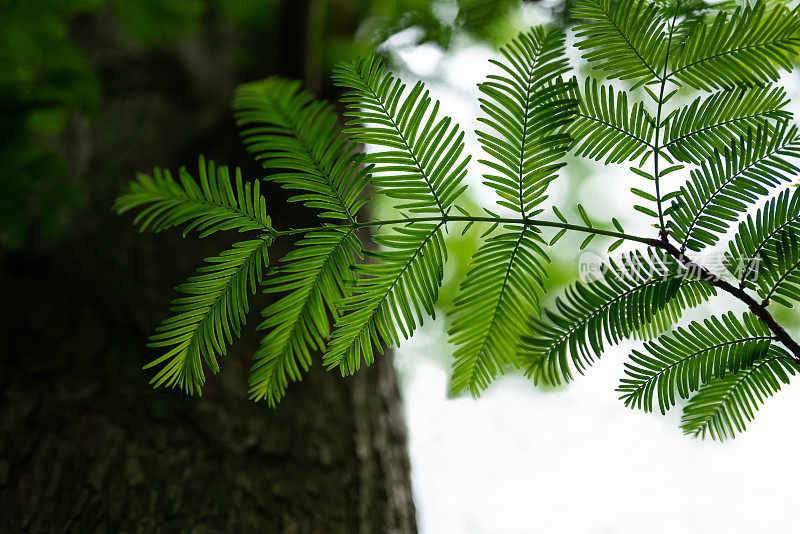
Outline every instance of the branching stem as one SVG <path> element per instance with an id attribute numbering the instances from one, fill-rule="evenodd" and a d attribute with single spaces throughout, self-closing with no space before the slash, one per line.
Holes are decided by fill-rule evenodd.
<path id="1" fill-rule="evenodd" d="M 711 286 L 722 290 L 747 305 L 750 311 L 764 323 L 774 335 L 774 339 L 782 343 L 792 354 L 795 360 L 800 364 L 800 346 L 776 320 L 768 310 L 769 301 L 759 302 L 745 290 L 743 286 L 732 284 L 712 273 L 707 267 L 697 264 L 680 249 L 670 242 L 665 224 L 659 172 L 659 161 L 661 153 L 665 146 L 661 143 L 662 117 L 664 109 L 666 84 L 676 72 L 668 73 L 669 55 L 680 3 L 679 1 L 670 25 L 667 39 L 662 76 L 653 71 L 659 87 L 658 98 L 651 92 L 657 106 L 654 143 L 646 143 L 650 148 L 654 157 L 654 170 L 655 193 L 659 223 L 659 235 L 657 239 L 559 221 L 540 220 L 526 217 L 510 218 L 493 216 L 449 215 L 437 198 L 437 204 L 442 214 L 435 216 L 424 216 L 362 222 L 352 220 L 347 223 L 284 230 L 280 231 L 272 230 L 272 236 L 277 237 L 305 234 L 319 231 L 338 230 L 354 230 L 371 227 L 407 225 L 418 223 L 435 223 L 441 226 L 451 222 L 478 223 L 519 225 L 527 227 L 549 227 L 611 237 L 641 243 L 664 251 L 681 263 L 689 272 L 694 273 Z M 524 214 L 522 193 L 520 189 L 520 206 Z M 526 133 L 523 129 L 523 146 Z"/>
<path id="2" fill-rule="evenodd" d="M 617 238 L 647 244 L 652 240 L 642 236 L 638 236 L 621 232 L 555 221 L 542 220 L 529 218 L 512 218 L 481 216 L 459 216 L 444 215 L 442 216 L 434 216 L 380 220 L 367 222 L 346 224 L 334 224 L 322 226 L 292 229 L 274 232 L 274 237 L 278 237 L 330 230 L 347 229 L 353 229 L 391 225 L 402 225 L 418 223 L 438 223 L 457 222 L 503 224 L 514 224 L 526 226 L 557 228 Z"/>
<path id="3" fill-rule="evenodd" d="M 655 192 L 659 222 L 659 238 L 649 240 L 648 245 L 665 251 L 681 263 L 686 268 L 692 272 L 696 273 L 711 286 L 718 288 L 732 295 L 747 305 L 751 312 L 759 318 L 772 332 L 777 340 L 784 344 L 792 353 L 796 361 L 800 363 L 800 346 L 775 319 L 767 309 L 768 301 L 759 302 L 744 290 L 743 286 L 734 285 L 722 279 L 710 272 L 707 268 L 696 263 L 685 255 L 683 248 L 679 249 L 670 243 L 664 222 L 661 193 L 660 188 L 659 165 L 660 152 L 664 148 L 660 141 L 665 87 L 667 82 L 675 72 L 667 74 L 669 56 L 674 29 L 680 3 L 677 2 L 675 14 L 670 24 L 664 61 L 664 70 L 662 76 L 658 78 L 660 87 L 657 105 L 655 140 L 653 148 Z"/>
<path id="4" fill-rule="evenodd" d="M 707 268 L 696 263 L 666 239 L 663 233 L 659 239 L 648 238 L 621 232 L 561 222 L 526 218 L 511 218 L 487 216 L 473 216 L 463 215 L 451 216 L 446 214 L 442 216 L 433 216 L 380 220 L 367 222 L 321 226 L 275 231 L 274 236 L 279 237 L 341 229 L 355 230 L 361 228 L 427 223 L 445 224 L 449 222 L 504 224 L 513 224 L 526 226 L 558 228 L 638 242 L 665 251 L 677 260 L 689 271 L 697 274 L 705 282 L 730 294 L 747 305 L 751 312 L 763 322 L 780 342 L 794 355 L 796 361 L 800 364 L 800 346 L 776 320 L 767 309 L 768 302 L 759 302 L 743 289 L 724 280 L 712 273 Z"/>
<path id="5" fill-rule="evenodd" d="M 664 240 L 666 238 L 665 227 L 662 204 L 662 198 L 660 188 L 659 165 L 660 150 L 661 120 L 663 105 L 664 91 L 666 82 L 666 78 L 661 81 L 659 99 L 657 103 L 657 111 L 655 137 L 653 148 L 654 172 L 653 177 L 655 184 L 655 193 L 659 223 L 660 234 Z"/>
<path id="6" fill-rule="evenodd" d="M 669 242 L 659 239 L 650 239 L 649 245 L 665 251 L 676 259 L 686 268 L 692 272 L 696 273 L 711 286 L 718 288 L 732 295 L 747 305 L 751 312 L 759 318 L 770 330 L 774 335 L 776 340 L 780 341 L 793 354 L 796 361 L 800 363 L 800 346 L 775 319 L 767 309 L 767 302 L 760 303 L 743 289 L 724 280 L 710 272 L 707 268 L 696 263 L 685 255 L 682 251 Z"/>
<path id="7" fill-rule="evenodd" d="M 666 229 L 664 221 L 662 196 L 660 189 L 659 162 L 661 148 L 661 141 L 660 141 L 662 121 L 662 115 L 664 103 L 664 93 L 667 82 L 669 78 L 667 72 L 669 61 L 669 56 L 676 20 L 680 6 L 680 0 L 676 5 L 675 13 L 670 24 L 667 41 L 665 54 L 663 71 L 660 80 L 659 96 L 657 102 L 657 111 L 655 135 L 653 148 L 654 170 L 655 192 L 659 222 L 660 236 L 665 243 L 667 239 Z"/>

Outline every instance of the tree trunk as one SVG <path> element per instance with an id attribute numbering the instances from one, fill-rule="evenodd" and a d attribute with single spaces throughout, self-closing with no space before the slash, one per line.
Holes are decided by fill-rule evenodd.
<path id="1" fill-rule="evenodd" d="M 0 372 L 0 532 L 415 532 L 415 521 L 401 407 L 394 368 L 388 356 L 348 380 L 315 367 L 276 410 L 246 400 L 248 360 L 259 340 L 254 328 L 266 297 L 256 296 L 245 335 L 221 361 L 221 375 L 209 376 L 202 399 L 188 398 L 178 391 L 151 389 L 141 367 L 157 353 L 145 347 L 146 338 L 166 315 L 173 288 L 207 257 L 231 244 L 223 238 L 181 238 L 178 232 L 140 236 L 131 225 L 131 217 L 117 217 L 110 212 L 111 202 L 136 173 L 156 166 L 193 168 L 200 151 L 219 162 L 240 165 L 248 177 L 262 174 L 240 146 L 229 112 L 230 94 L 243 75 L 231 66 L 242 43 L 224 25 L 212 23 L 202 37 L 153 52 L 128 41 L 109 11 L 79 21 L 79 36 L 106 89 L 103 109 L 90 121 L 75 117 L 65 144 L 69 176 L 87 190 L 87 204 L 59 243 L 4 256 L 0 265 L 0 324 L 5 325 Z M 275 220 L 301 225 L 310 222 L 285 205 L 285 193 L 268 187 L 268 204 Z"/>

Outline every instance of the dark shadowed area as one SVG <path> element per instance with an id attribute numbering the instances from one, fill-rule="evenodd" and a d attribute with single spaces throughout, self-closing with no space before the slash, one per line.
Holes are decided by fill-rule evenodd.
<path id="1" fill-rule="evenodd" d="M 319 55 L 323 37 L 310 39 L 320 24 L 333 25 L 322 35 L 351 34 L 356 21 L 350 4 L 320 20 L 317 2 L 266 2 L 259 19 L 243 11 L 226 17 L 221 4 L 194 2 L 148 2 L 155 14 L 129 1 L 69 10 L 39 1 L 38 10 L 14 1 L 0 3 L 0 21 L 10 42 L 31 44 L 33 52 L 3 58 L 22 75 L 1 80 L 3 124 L 20 126 L 0 133 L 4 151 L 33 154 L 5 164 L 2 181 L 25 170 L 32 179 L 17 188 L 24 213 L 3 228 L 0 248 L 0 321 L 4 328 L 0 375 L 0 532 L 412 532 L 416 529 L 401 408 L 393 365 L 389 357 L 347 381 L 316 366 L 276 410 L 246 400 L 249 359 L 257 343 L 257 316 L 251 317 L 242 338 L 221 362 L 222 373 L 208 379 L 202 399 L 147 385 L 151 372 L 140 369 L 155 356 L 145 341 L 168 311 L 174 288 L 202 259 L 231 244 L 223 238 L 181 238 L 179 232 L 140 236 L 127 217 L 118 217 L 110 210 L 114 199 L 137 172 L 159 167 L 195 167 L 198 154 L 243 167 L 246 176 L 257 177 L 260 171 L 241 145 L 230 112 L 231 93 L 239 83 L 274 73 L 307 79 L 318 89 L 328 61 Z M 300 227 L 312 218 L 285 201 L 285 194 L 272 186 L 265 191 L 273 218 Z M 91 88 L 93 103 L 78 107 L 64 84 L 80 75 Z M 57 111 L 61 118 L 44 136 L 30 128 L 32 111 Z M 44 43 L 56 50 L 71 45 L 77 67 L 49 66 L 51 55 Z M 174 15 L 183 26 L 160 28 L 150 23 Z M 37 215 L 39 207 L 58 212 L 52 224 Z M 52 176 L 60 185 L 52 196 L 41 195 Z M 268 301 L 258 294 L 251 309 L 259 310 Z M 54 35 L 35 40 L 52 22 Z M 179 39 L 165 39 L 160 32 L 187 34 Z M 44 28 L 30 31 L 39 15 Z M 65 204 L 68 192 L 81 200 Z M 27 76 L 26 65 L 39 73 Z M 198 5 L 202 16 L 191 15 Z"/>

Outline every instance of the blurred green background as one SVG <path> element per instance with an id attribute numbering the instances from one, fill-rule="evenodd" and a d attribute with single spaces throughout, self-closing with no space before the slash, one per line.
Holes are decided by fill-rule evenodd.
<path id="1" fill-rule="evenodd" d="M 149 52 L 181 46 L 200 33 L 217 32 L 218 46 L 231 48 L 235 40 L 234 67 L 245 78 L 277 73 L 302 77 L 311 90 L 328 97 L 331 92 L 327 76 L 333 64 L 367 52 L 395 33 L 413 27 L 421 31 L 419 42 L 434 42 L 447 49 L 457 36 L 501 44 L 517 30 L 515 22 L 522 2 L 514 0 L 483 1 L 371 0 L 311 0 L 307 2 L 283 2 L 279 0 L 1 0 L 0 5 L 0 118 L 3 125 L 0 141 L 0 247 L 17 248 L 57 239 L 64 227 L 79 211 L 87 193 L 76 174 L 68 172 L 64 159 L 77 156 L 70 153 L 70 137 L 77 122 L 93 120 L 106 95 L 87 43 L 87 21 L 98 16 L 127 34 L 134 46 Z M 305 28 L 286 27 L 287 12 L 306 9 Z M 290 31 L 298 32 L 293 40 L 284 35 Z"/>

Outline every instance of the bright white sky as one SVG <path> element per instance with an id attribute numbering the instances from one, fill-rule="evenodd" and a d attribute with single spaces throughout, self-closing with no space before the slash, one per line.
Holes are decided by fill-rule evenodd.
<path id="1" fill-rule="evenodd" d="M 745 434 L 723 444 L 686 438 L 679 430 L 680 406 L 667 417 L 626 409 L 615 392 L 629 346 L 609 349 L 601 361 L 566 389 L 554 392 L 537 391 L 523 376 L 505 377 L 479 399 L 446 399 L 448 369 L 441 354 L 451 354 L 444 337 L 442 320 L 428 324 L 397 351 L 410 437 L 413 482 L 421 531 L 426 534 L 577 533 L 651 534 L 734 533 L 800 533 L 800 516 L 797 512 L 800 461 L 795 461 L 800 441 L 800 389 L 789 387 L 767 402 Z M 414 78 L 425 78 L 435 97 L 442 100 L 443 111 L 452 115 L 467 132 L 468 153 L 480 154 L 473 132 L 478 111 L 476 85 L 488 71 L 489 49 L 469 46 L 446 57 L 435 45 L 403 46 L 401 37 L 392 43 Z M 590 213 L 602 217 L 618 216 L 629 231 L 647 233 L 647 226 L 631 212 L 632 197 L 627 192 L 632 179 L 625 166 L 598 167 L 579 194 Z M 478 182 L 482 169 L 476 163 L 470 170 L 472 184 Z M 495 199 L 484 190 L 478 200 L 488 207 Z M 796 89 L 796 76 L 786 81 Z"/>

